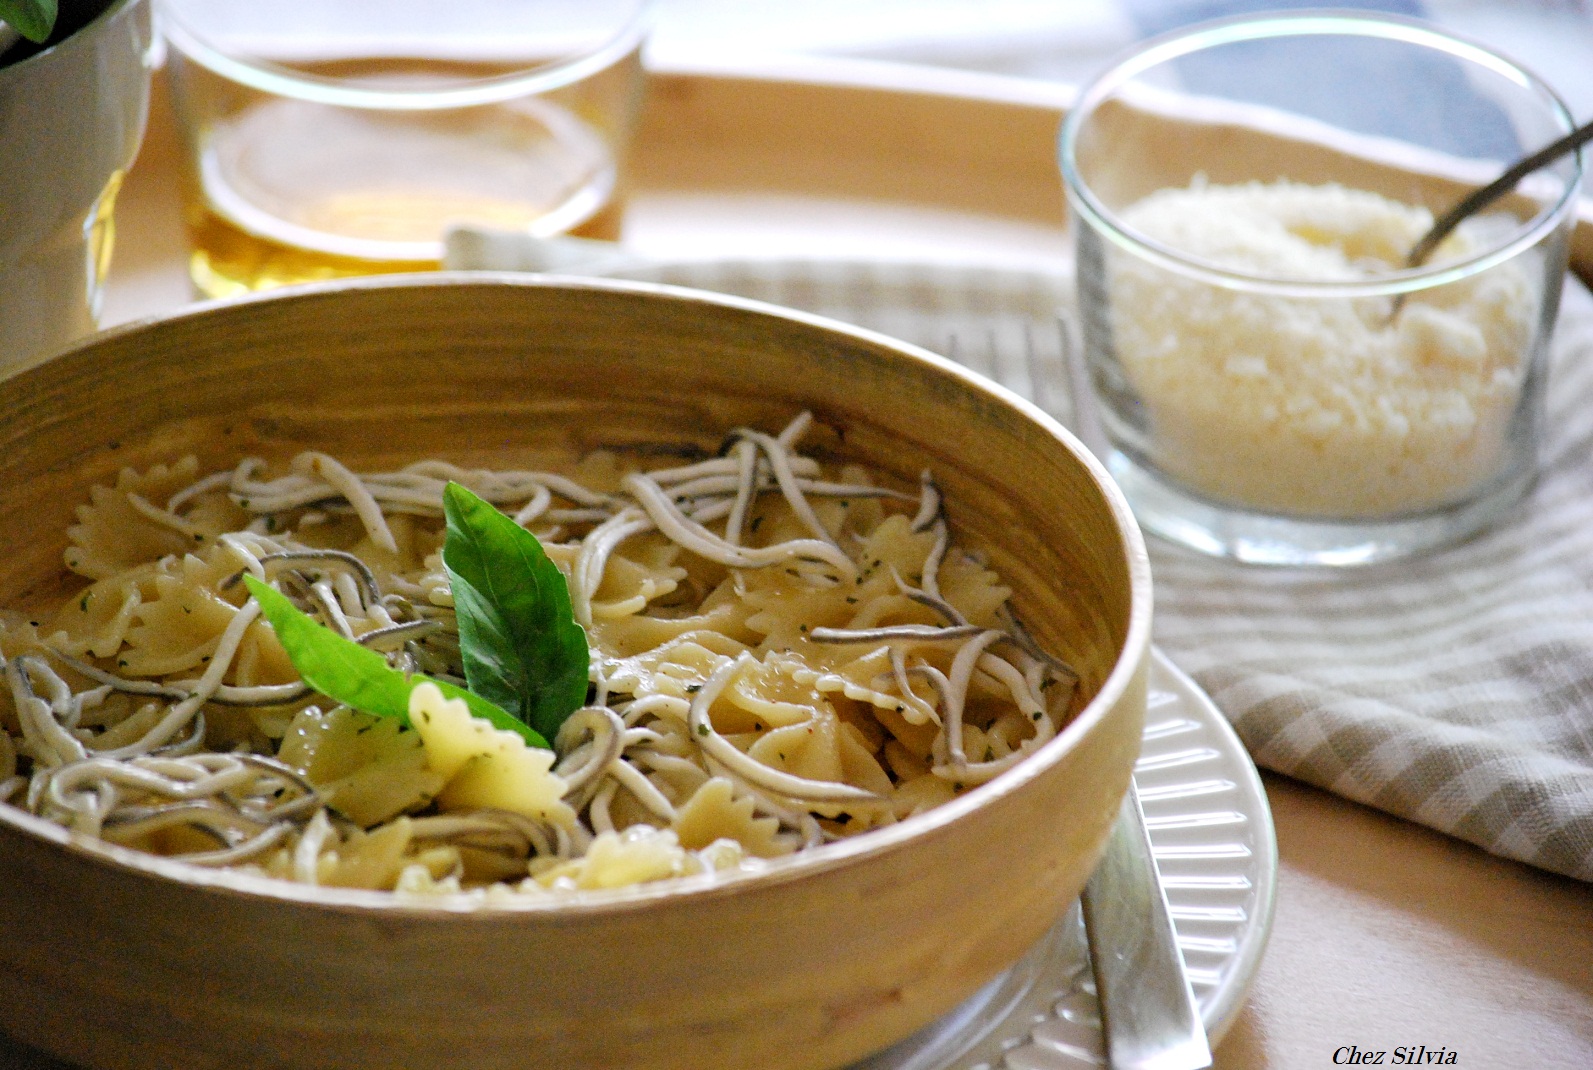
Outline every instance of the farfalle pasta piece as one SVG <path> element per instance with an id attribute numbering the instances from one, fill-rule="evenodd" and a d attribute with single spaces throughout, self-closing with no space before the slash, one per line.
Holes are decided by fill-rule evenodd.
<path id="1" fill-rule="evenodd" d="M 598 619 L 616 619 L 634 615 L 646 609 L 650 603 L 674 593 L 688 576 L 688 571 L 672 563 L 679 555 L 679 548 L 655 538 L 638 538 L 626 541 L 624 551 L 611 554 L 607 560 L 599 587 L 592 593 L 592 615 Z"/>
<path id="2" fill-rule="evenodd" d="M 90 654 L 99 658 L 112 658 L 124 644 L 128 630 L 135 622 L 135 612 L 145 600 L 159 597 L 156 582 L 160 570 L 156 564 L 144 564 L 102 579 L 79 592 L 58 610 L 51 625 L 51 643 L 58 650 L 79 657 Z"/>
<path id="3" fill-rule="evenodd" d="M 134 676 L 157 676 L 199 670 L 216 650 L 220 636 L 238 612 L 238 605 L 216 590 L 225 571 L 217 563 L 188 554 L 157 571 L 149 583 L 154 592 L 131 611 L 135 621 L 125 632 L 125 647 L 117 656 L 117 665 L 124 674 Z"/>
<path id="4" fill-rule="evenodd" d="M 830 664 L 816 666 L 806 659 L 772 656 L 769 662 L 798 684 L 810 688 L 819 695 L 840 695 L 852 700 L 904 713 L 908 711 L 909 705 L 895 688 L 888 647 L 874 647 L 860 657 L 846 656 L 859 648 L 838 646 L 827 651 Z"/>
<path id="5" fill-rule="evenodd" d="M 90 492 L 90 503 L 77 507 L 78 522 L 67 530 L 70 545 L 64 554 L 68 569 L 92 579 L 105 579 L 124 569 L 201 546 L 220 532 L 185 518 L 156 519 L 172 495 L 197 481 L 198 459 L 188 455 L 171 466 L 157 464 L 141 474 L 129 468 L 121 470 L 114 487 L 94 486 Z"/>
<path id="6" fill-rule="evenodd" d="M 506 810 L 565 827 L 573 827 L 576 815 L 563 800 L 565 781 L 551 771 L 554 757 L 552 751 L 528 747 L 524 738 L 513 732 L 497 729 L 473 716 L 462 699 L 445 699 L 434 683 L 420 683 L 410 692 L 410 718 L 424 745 L 427 766 L 445 781 L 437 796 L 445 809 L 485 808 Z"/>
<path id="7" fill-rule="evenodd" d="M 1011 597 L 1012 589 L 1002 584 L 998 574 L 964 555 L 955 555 L 942 564 L 939 576 L 939 585 L 942 596 L 971 623 L 986 627 L 999 627 L 998 610 Z"/>
<path id="8" fill-rule="evenodd" d="M 839 728 L 838 719 L 831 709 L 823 708 L 813 710 L 813 715 L 803 722 L 778 728 L 759 734 L 747 749 L 748 755 L 765 766 L 809 780 L 844 783 L 837 736 Z"/>
<path id="9" fill-rule="evenodd" d="M 736 798 L 732 781 L 722 777 L 713 777 L 706 781 L 678 811 L 672 826 L 682 846 L 691 849 L 705 848 L 719 840 L 734 840 L 746 853 L 757 857 L 770 858 L 790 853 L 794 848 L 789 839 L 780 835 L 780 822 L 774 818 L 756 816 L 754 801 L 749 797 Z"/>
<path id="10" fill-rule="evenodd" d="M 685 699 L 695 692 L 725 661 L 743 652 L 745 646 L 714 630 L 691 630 L 658 647 L 631 657 L 613 659 L 605 664 L 604 669 L 609 686 L 620 693 L 640 695 L 661 695 Z"/>
<path id="11" fill-rule="evenodd" d="M 790 659 L 771 654 L 761 662 L 738 674 L 721 693 L 719 699 L 710 710 L 710 718 L 716 729 L 723 733 L 760 732 L 801 724 L 817 715 L 825 701 L 819 692 L 796 677 L 789 670 Z"/>
<path id="12" fill-rule="evenodd" d="M 674 641 L 695 634 L 716 633 L 744 646 L 758 639 L 746 626 L 750 608 L 741 602 L 728 600 L 705 606 L 702 612 L 676 617 L 661 617 L 637 614 L 611 619 L 596 619 L 590 631 L 598 647 L 621 657 L 628 657 L 656 650 Z"/>
<path id="13" fill-rule="evenodd" d="M 446 785 L 448 777 L 429 766 L 421 735 L 396 722 L 340 707 L 325 712 L 310 706 L 294 718 L 278 749 L 278 758 L 299 772 L 320 791 L 327 804 L 364 828 L 428 804 Z"/>
<path id="14" fill-rule="evenodd" d="M 837 740 L 843 781 L 868 790 L 883 798 L 889 797 L 895 789 L 890 776 L 876 756 L 877 748 L 851 720 L 840 720 L 837 729 Z"/>
<path id="15" fill-rule="evenodd" d="M 321 877 L 321 883 L 325 886 L 371 889 L 391 888 L 405 866 L 410 864 L 411 824 L 407 818 L 400 817 L 369 831 L 354 830 L 337 845 L 332 856 L 334 860 Z"/>
<path id="16" fill-rule="evenodd" d="M 673 831 L 634 826 L 621 832 L 605 831 L 596 836 L 583 857 L 537 869 L 531 883 L 538 887 L 574 890 L 602 890 L 734 868 L 741 862 L 742 852 L 734 840 L 718 840 L 697 851 L 689 851 L 680 844 Z"/>

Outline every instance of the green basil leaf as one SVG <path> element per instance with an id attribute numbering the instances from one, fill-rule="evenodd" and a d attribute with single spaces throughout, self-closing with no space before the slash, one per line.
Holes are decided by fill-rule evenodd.
<path id="1" fill-rule="evenodd" d="M 549 738 L 554 738 L 563 722 L 587 700 L 589 652 L 585 633 L 574 619 L 567 581 L 532 534 L 463 486 L 449 482 L 444 494 L 446 533 L 442 556 L 451 581 L 465 674 L 471 689 L 514 713 Z"/>
<path id="2" fill-rule="evenodd" d="M 9 24 L 24 37 L 35 43 L 42 43 L 49 37 L 57 18 L 57 0 L 0 0 L 0 20 Z"/>
<path id="3" fill-rule="evenodd" d="M 516 732 L 533 746 L 549 750 L 548 743 L 539 733 L 487 700 L 447 682 L 419 674 L 407 675 L 391 667 L 381 654 L 335 633 L 295 607 L 283 594 L 248 574 L 244 580 L 305 684 L 334 701 L 373 715 L 395 718 L 409 725 L 409 696 L 417 682 L 428 681 L 439 687 L 445 698 L 463 699 L 472 714 L 491 723 L 494 727 Z"/>

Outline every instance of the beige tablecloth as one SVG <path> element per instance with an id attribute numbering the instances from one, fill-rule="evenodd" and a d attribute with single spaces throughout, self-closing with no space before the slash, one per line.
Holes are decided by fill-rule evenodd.
<path id="1" fill-rule="evenodd" d="M 1575 281 L 1569 283 L 1553 350 L 1547 439 L 1538 486 L 1506 523 L 1464 544 L 1403 563 L 1341 571 L 1256 568 L 1200 558 L 1152 540 L 1157 642 L 1208 691 L 1234 724 L 1258 764 L 1470 841 L 1492 852 L 1593 882 L 1593 349 L 1593 298 Z M 820 313 L 882 331 L 953 357 L 1031 398 L 1067 423 L 1072 409 L 1054 313 L 1071 301 L 1071 282 L 1063 276 L 967 267 L 820 262 L 740 261 L 624 267 L 610 273 L 734 293 Z"/>

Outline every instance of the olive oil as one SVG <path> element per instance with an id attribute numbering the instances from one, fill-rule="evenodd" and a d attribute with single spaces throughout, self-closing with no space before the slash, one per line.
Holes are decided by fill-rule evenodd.
<path id="1" fill-rule="evenodd" d="M 569 233 L 592 237 L 616 237 L 618 218 L 616 149 L 630 132 L 615 127 L 601 75 L 561 98 L 557 93 L 462 107 L 386 110 L 273 94 L 232 82 L 195 62 L 178 62 L 174 82 L 180 112 L 188 116 L 192 166 L 185 185 L 185 217 L 191 243 L 190 276 L 201 295 L 216 297 L 329 278 L 437 269 L 444 236 L 450 225 L 469 224 L 546 236 Z M 316 65 L 302 73 L 325 80 L 412 92 L 455 87 L 491 74 L 472 64 L 392 59 Z"/>

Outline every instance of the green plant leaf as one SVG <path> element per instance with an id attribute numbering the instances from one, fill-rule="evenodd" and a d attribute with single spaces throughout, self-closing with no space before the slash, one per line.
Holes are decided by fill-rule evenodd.
<path id="1" fill-rule="evenodd" d="M 57 0 L 0 0 L 0 19 L 16 29 L 22 36 L 35 43 L 42 43 L 49 37 L 57 18 Z"/>
<path id="2" fill-rule="evenodd" d="M 408 725 L 409 696 L 417 682 L 432 681 L 447 698 L 463 699 L 474 716 L 487 720 L 496 728 L 514 731 L 533 746 L 549 750 L 548 743 L 538 732 L 487 700 L 447 682 L 417 674 L 407 675 L 389 666 L 382 655 L 335 633 L 295 607 L 283 594 L 253 577 L 245 574 L 245 582 L 305 684 L 334 701 L 373 715 L 396 718 Z"/>
<path id="3" fill-rule="evenodd" d="M 450 577 L 466 677 L 471 690 L 516 714 L 550 739 L 569 716 L 584 703 L 587 695 L 589 652 L 585 633 L 574 619 L 567 581 L 532 534 L 462 485 L 450 482 L 444 492 L 446 531 L 442 559 Z"/>

